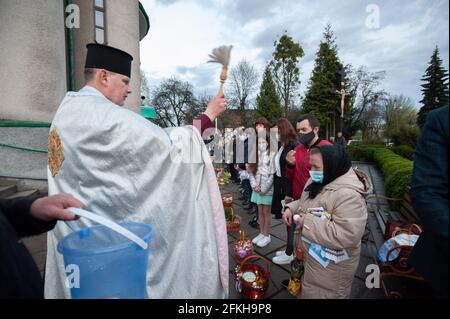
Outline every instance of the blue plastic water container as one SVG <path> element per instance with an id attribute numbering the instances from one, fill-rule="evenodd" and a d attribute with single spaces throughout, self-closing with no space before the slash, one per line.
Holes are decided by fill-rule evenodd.
<path id="1" fill-rule="evenodd" d="M 72 233 L 63 238 L 58 244 L 58 250 L 63 256 L 66 269 L 74 269 L 68 265 L 78 265 L 79 273 L 79 288 L 75 285 L 71 289 L 71 296 L 75 299 L 143 299 L 147 297 L 146 290 L 146 278 L 148 263 L 149 248 L 144 249 L 134 242 L 106 226 L 99 225 L 82 229 Z M 148 244 L 152 236 L 152 227 L 147 224 L 132 222 L 120 222 L 116 223 L 132 232 Z"/>

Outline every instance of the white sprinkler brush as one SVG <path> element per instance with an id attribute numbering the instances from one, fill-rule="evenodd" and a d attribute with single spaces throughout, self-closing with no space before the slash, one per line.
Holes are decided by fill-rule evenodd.
<path id="1" fill-rule="evenodd" d="M 218 63 L 222 65 L 222 71 L 220 76 L 220 80 L 221 84 L 219 91 L 219 95 L 221 92 L 223 95 L 224 84 L 227 78 L 229 62 L 230 62 L 231 51 L 233 46 L 232 45 L 228 46 L 223 45 L 217 48 L 213 49 L 212 53 L 209 56 L 211 60 L 208 61 L 208 63 Z M 215 122 L 216 126 L 216 131 L 217 129 L 217 118 Z"/>
<path id="2" fill-rule="evenodd" d="M 218 63 L 222 65 L 222 72 L 220 76 L 221 87 L 220 88 L 219 93 L 223 93 L 223 90 L 224 84 L 227 78 L 228 68 L 230 60 L 231 51 L 233 46 L 220 46 L 220 47 L 213 49 L 212 53 L 209 56 L 211 60 L 208 61 L 208 63 Z"/>

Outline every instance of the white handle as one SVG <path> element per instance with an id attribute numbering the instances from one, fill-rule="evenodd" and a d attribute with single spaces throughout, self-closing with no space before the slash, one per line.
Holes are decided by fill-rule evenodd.
<path id="1" fill-rule="evenodd" d="M 72 207 L 67 209 L 76 215 L 86 218 L 103 225 L 109 228 L 126 237 L 138 245 L 145 250 L 148 248 L 148 244 L 143 240 L 139 237 L 130 231 L 114 222 L 106 218 L 96 214 L 87 211 L 82 209 Z"/>

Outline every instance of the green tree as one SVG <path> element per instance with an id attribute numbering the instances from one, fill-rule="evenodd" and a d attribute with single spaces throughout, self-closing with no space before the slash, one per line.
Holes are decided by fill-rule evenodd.
<path id="1" fill-rule="evenodd" d="M 416 123 L 417 113 L 412 101 L 410 98 L 401 95 L 399 96 L 390 96 L 386 101 L 384 109 L 384 118 L 385 124 L 384 135 L 396 145 L 407 145 L 414 148 L 420 131 Z"/>
<path id="2" fill-rule="evenodd" d="M 349 95 L 345 98 L 343 127 L 342 130 L 343 134 L 347 140 L 352 138 L 354 134 L 358 131 L 358 128 L 353 121 L 357 112 L 356 105 L 358 90 L 358 83 L 354 82 L 356 69 L 351 64 L 347 64 L 344 68 L 345 72 L 344 82 L 346 91 Z M 334 115 L 338 118 L 340 115 L 340 110 Z M 338 99 L 337 105 L 337 109 L 340 108 L 340 102 Z"/>
<path id="3" fill-rule="evenodd" d="M 423 98 L 420 102 L 423 105 L 420 110 L 417 117 L 417 122 L 420 127 L 424 125 L 428 112 L 443 106 L 448 105 L 449 101 L 449 85 L 448 81 L 449 77 L 448 71 L 442 66 L 442 61 L 439 56 L 439 49 L 436 47 L 430 61 L 422 80 L 425 83 L 421 85 Z"/>
<path id="4" fill-rule="evenodd" d="M 323 35 L 324 37 L 319 46 L 319 49 L 316 55 L 315 64 L 308 86 L 304 101 L 303 102 L 303 112 L 315 115 L 321 123 L 324 126 L 330 122 L 330 113 L 335 113 L 339 98 L 335 92 L 337 79 L 337 75 L 339 70 L 339 61 L 337 51 L 337 47 L 333 33 L 331 29 L 331 25 L 328 24 Z"/>
<path id="5" fill-rule="evenodd" d="M 300 85 L 299 74 L 300 76 L 299 61 L 304 55 L 304 51 L 300 44 L 296 42 L 285 32 L 274 44 L 275 50 L 270 65 L 272 69 L 274 81 L 275 82 L 277 91 L 283 106 L 283 115 L 286 116 L 290 108 L 293 108 L 293 104 L 295 103 L 295 93 Z"/>
<path id="6" fill-rule="evenodd" d="M 276 90 L 275 84 L 272 77 L 272 73 L 268 65 L 264 73 L 264 78 L 261 85 L 259 93 L 256 100 L 256 116 L 258 117 L 262 116 L 267 118 L 270 122 L 276 120 L 281 117 L 282 111 L 281 112 L 280 100 Z"/>

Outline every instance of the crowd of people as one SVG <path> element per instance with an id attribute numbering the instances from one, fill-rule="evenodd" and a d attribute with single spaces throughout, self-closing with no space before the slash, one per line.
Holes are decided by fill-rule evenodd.
<path id="1" fill-rule="evenodd" d="M 249 199 L 256 206 L 255 214 L 259 223 L 259 234 L 251 240 L 258 247 L 270 246 L 271 240 L 270 233 L 272 216 L 277 219 L 282 219 L 286 227 L 286 249 L 277 252 L 271 261 L 277 264 L 290 264 L 294 259 L 294 246 L 308 252 L 311 244 L 338 251 L 345 251 L 348 259 L 324 266 L 308 254 L 304 254 L 305 272 L 303 277 L 301 298 L 349 298 L 351 285 L 359 261 L 360 247 L 367 219 L 367 211 L 364 197 L 371 192 L 372 188 L 370 180 L 365 173 L 352 167 L 350 159 L 341 143 L 332 143 L 319 137 L 320 123 L 315 116 L 307 114 L 297 119 L 296 130 L 287 118 L 280 118 L 272 126 L 264 116 L 255 120 L 256 147 L 254 147 L 253 163 L 240 163 L 234 167 L 239 173 L 245 201 Z M 302 234 L 302 243 L 294 243 L 294 232 Z M 322 210 L 322 216 L 314 216 L 313 208 Z M 246 150 L 247 154 L 252 154 L 247 138 Z M 275 139 L 275 148 L 271 143 L 271 137 Z M 288 288 L 288 278 L 282 284 Z M 293 215 L 300 215 L 294 223 Z M 247 190 L 250 181 L 251 193 Z"/>
<path id="2" fill-rule="evenodd" d="M 266 118 L 258 118 L 254 126 L 257 136 L 256 159 L 253 164 L 243 163 L 235 166 L 239 174 L 245 203 L 252 203 L 244 209 L 251 210 L 252 204 L 256 206 L 254 220 L 249 223 L 256 228 L 259 220 L 259 234 L 251 240 L 257 247 L 264 247 L 271 244 L 270 229 L 271 218 L 282 219 L 286 227 L 286 248 L 275 253 L 272 262 L 280 265 L 289 264 L 294 260 L 296 248 L 309 253 L 303 254 L 305 267 L 300 298 L 349 298 L 353 279 L 358 266 L 362 239 L 368 216 L 365 197 L 372 192 L 371 180 L 364 172 L 352 166 L 351 161 L 345 149 L 346 142 L 340 131 L 334 143 L 320 138 L 320 123 L 315 116 L 307 114 L 300 117 L 296 124 L 296 131 L 287 118 L 280 118 L 272 127 Z M 411 196 L 425 230 L 412 253 L 411 262 L 434 290 L 437 296 L 448 296 L 448 280 L 441 281 L 437 278 L 448 278 L 447 268 L 448 264 L 448 169 L 443 163 L 448 163 L 448 116 L 448 106 L 431 113 L 415 152 Z M 319 260 L 312 251 L 317 248 L 342 254 L 346 257 L 334 263 L 329 260 Z M 270 128 L 276 131 L 276 148 L 270 147 Z M 251 152 L 248 140 L 240 135 L 243 140 L 246 154 Z M 444 228 L 432 226 L 437 219 Z M 287 288 L 290 282 L 287 278 L 282 284 Z M 424 262 L 425 258 L 433 261 L 433 263 Z M 301 238 L 297 244 L 293 238 Z M 436 208 L 431 214 L 430 207 Z M 437 113 L 445 114 L 438 118 Z M 302 236 L 293 236 L 297 232 Z"/>

